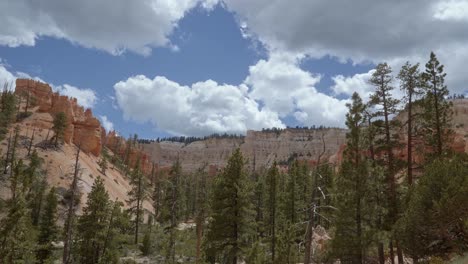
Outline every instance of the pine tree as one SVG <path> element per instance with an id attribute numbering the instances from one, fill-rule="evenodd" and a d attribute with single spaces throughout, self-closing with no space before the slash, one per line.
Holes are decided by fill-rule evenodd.
<path id="1" fill-rule="evenodd" d="M 53 126 L 52 128 L 55 134 L 54 139 L 55 148 L 56 147 L 57 147 L 59 142 L 63 141 L 65 133 L 65 131 L 68 125 L 67 122 L 67 117 L 65 113 L 64 112 L 60 112 L 55 115 L 53 122 Z"/>
<path id="2" fill-rule="evenodd" d="M 253 222 L 254 216 L 253 205 L 251 201 L 252 194 L 250 185 L 244 169 L 244 161 L 241 152 L 237 148 L 230 158 L 222 174 L 216 180 L 213 188 L 213 197 L 211 205 L 212 217 L 209 227 L 208 233 L 206 237 L 208 244 L 205 248 L 205 253 L 207 257 L 213 259 L 213 257 L 219 260 L 223 263 L 231 263 L 235 264 L 245 256 L 245 251 L 250 244 L 252 233 L 254 230 Z"/>
<path id="3" fill-rule="evenodd" d="M 379 163 L 386 168 L 387 189 L 389 210 L 388 217 L 388 221 L 390 226 L 394 224 L 397 219 L 398 209 L 398 205 L 397 186 L 395 176 L 397 170 L 396 161 L 393 151 L 399 143 L 395 134 L 399 124 L 396 119 L 391 118 L 398 113 L 398 108 L 399 100 L 395 99 L 392 94 L 394 88 L 392 84 L 394 80 L 391 67 L 386 63 L 380 63 L 376 68 L 369 82 L 376 87 L 375 93 L 371 95 L 370 106 L 375 108 L 374 117 L 383 119 L 374 122 L 373 126 L 377 126 L 377 131 L 381 131 L 381 135 L 377 134 L 376 143 L 379 152 L 381 151 L 385 154 L 384 158 L 378 159 Z M 398 239 L 397 243 L 398 258 L 401 263 L 403 260 L 402 252 L 398 246 Z M 391 260 L 393 264 L 393 242 L 390 240 L 390 246 Z"/>
<path id="4" fill-rule="evenodd" d="M 109 224 L 109 220 L 108 216 L 111 209 L 110 204 L 109 196 L 106 190 L 102 179 L 99 177 L 95 180 L 87 199 L 86 205 L 83 209 L 83 215 L 79 218 L 77 227 L 78 233 L 78 256 L 79 262 L 85 264 L 100 263 L 103 256 L 102 253 L 106 237 L 106 231 Z"/>
<path id="5" fill-rule="evenodd" d="M 126 243 L 126 239 L 125 235 L 128 231 L 130 224 L 130 219 L 129 215 L 125 213 L 122 209 L 124 203 L 116 201 L 112 203 L 111 202 L 109 207 L 111 208 L 108 218 L 108 223 L 106 228 L 104 241 L 102 251 L 101 257 L 102 263 L 119 263 L 119 247 L 124 243 Z"/>
<path id="6" fill-rule="evenodd" d="M 201 263 L 202 259 L 201 258 L 201 251 L 202 241 L 204 230 L 204 225 L 208 212 L 208 204 L 209 200 L 208 198 L 208 194 L 210 190 L 209 188 L 209 184 L 207 181 L 207 174 L 205 171 L 205 165 L 199 169 L 195 175 L 196 177 L 196 194 L 195 198 L 196 202 L 195 216 L 197 241 L 196 244 L 196 263 Z"/>
<path id="7" fill-rule="evenodd" d="M 168 244 L 166 250 L 166 260 L 170 263 L 175 263 L 175 259 L 176 251 L 175 247 L 176 239 L 176 228 L 179 221 L 181 217 L 180 202 L 181 202 L 180 196 L 181 176 L 181 166 L 178 158 L 173 165 L 169 174 L 168 180 L 165 181 L 164 196 L 163 209 L 161 213 L 161 218 L 164 223 L 168 224 L 166 230 L 169 234 L 168 240 Z"/>
<path id="8" fill-rule="evenodd" d="M 411 65 L 408 61 L 401 69 L 399 73 L 398 78 L 401 82 L 400 87 L 405 94 L 404 100 L 406 104 L 407 118 L 406 126 L 407 128 L 407 176 L 408 184 L 412 186 L 413 180 L 413 138 L 415 137 L 414 120 L 416 116 L 413 110 L 414 103 L 418 96 L 422 93 L 421 88 L 421 74 L 419 70 L 419 64 Z"/>
<path id="9" fill-rule="evenodd" d="M 32 263 L 34 260 L 34 245 L 35 239 L 26 204 L 24 196 L 21 192 L 18 192 L 15 197 L 8 201 L 7 206 L 8 211 L 6 217 L 1 220 L 0 225 L 0 263 Z"/>
<path id="10" fill-rule="evenodd" d="M 436 159 L 425 167 L 424 173 L 409 194 L 408 208 L 398 222 L 396 226 L 396 232 L 401 233 L 401 243 L 408 255 L 412 257 L 416 264 L 418 259 L 430 256 L 437 256 L 446 257 L 454 252 L 462 253 L 468 251 L 468 234 L 467 230 L 468 208 L 468 162 L 467 156 L 463 156 L 458 156 L 448 159 Z"/>
<path id="11" fill-rule="evenodd" d="M 36 256 L 38 263 L 49 263 L 51 260 L 53 248 L 52 243 L 58 236 L 57 217 L 57 213 L 58 201 L 54 186 L 49 192 L 46 198 L 46 202 L 43 214 L 39 223 L 39 231 L 37 243 L 38 243 L 38 248 L 36 252 Z"/>
<path id="12" fill-rule="evenodd" d="M 452 116 L 451 103 L 445 98 L 448 96 L 449 92 L 444 82 L 445 82 L 446 73 L 444 71 L 444 66 L 440 64 L 435 54 L 431 52 L 429 61 L 426 64 L 426 68 L 422 75 L 423 88 L 424 88 L 422 129 L 425 136 L 425 143 L 431 150 L 436 157 L 441 157 L 449 149 L 451 140 L 450 137 L 453 131 L 451 129 L 451 122 Z"/>
<path id="13" fill-rule="evenodd" d="M 369 243 L 370 231 L 364 218 L 368 215 L 372 215 L 369 211 L 370 207 L 370 203 L 368 195 L 369 190 L 368 179 L 368 165 L 366 160 L 362 153 L 363 149 L 363 137 L 362 128 L 364 119 L 363 114 L 365 107 L 357 92 L 352 95 L 352 103 L 348 105 L 349 111 L 346 117 L 346 124 L 349 131 L 346 136 L 347 140 L 347 144 L 343 159 L 335 185 L 336 186 L 334 203 L 338 209 L 334 218 L 335 234 L 332 241 L 332 247 L 333 255 L 339 258 L 343 262 L 348 263 L 364 263 L 364 253 Z"/>
<path id="14" fill-rule="evenodd" d="M 16 97 L 13 92 L 9 91 L 7 85 L 8 84 L 5 84 L 0 99 L 0 140 L 3 140 L 4 136 L 6 135 L 8 130 L 7 129 L 11 123 L 15 121 L 16 113 L 16 109 L 17 102 Z"/>
<path id="15" fill-rule="evenodd" d="M 108 167 L 107 160 L 103 155 L 98 163 L 98 165 L 100 169 L 102 174 L 105 175 L 106 175 L 106 171 Z"/>
<path id="16" fill-rule="evenodd" d="M 267 224 L 269 236 L 270 243 L 271 263 L 275 263 L 276 244 L 277 236 L 276 231 L 277 233 L 277 197 L 279 192 L 278 187 L 279 173 L 276 162 L 274 162 L 271 168 L 268 170 L 266 182 L 266 190 L 267 198 L 266 205 L 267 203 L 268 220 Z"/>
<path id="17" fill-rule="evenodd" d="M 138 244 L 139 229 L 140 225 L 143 215 L 143 202 L 147 199 L 146 189 L 146 185 L 145 181 L 144 176 L 140 169 L 140 160 L 138 156 L 136 163 L 136 167 L 133 170 L 130 181 L 131 189 L 128 193 L 128 200 L 127 202 L 130 206 L 129 211 L 134 218 L 134 243 Z"/>

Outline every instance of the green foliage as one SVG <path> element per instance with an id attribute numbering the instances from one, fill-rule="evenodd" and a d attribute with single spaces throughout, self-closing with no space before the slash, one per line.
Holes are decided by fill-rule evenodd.
<path id="1" fill-rule="evenodd" d="M 22 193 L 18 192 L 15 197 L 7 202 L 7 215 L 0 221 L 0 259 L 2 263 L 31 263 L 34 259 L 35 233 L 32 226 L 27 208 L 25 199 Z"/>
<path id="2" fill-rule="evenodd" d="M 36 252 L 36 256 L 38 263 L 46 263 L 52 260 L 52 255 L 53 249 L 52 242 L 58 238 L 58 228 L 56 224 L 57 218 L 57 211 L 58 201 L 54 186 L 49 192 L 46 198 L 46 202 L 43 215 L 42 216 L 39 225 L 39 232 L 37 241 L 38 245 Z"/>
<path id="3" fill-rule="evenodd" d="M 352 103 L 348 105 L 349 111 L 346 117 L 346 121 L 349 131 L 347 135 L 347 145 L 339 173 L 335 181 L 335 192 L 334 204 L 337 209 L 334 218 L 334 236 L 332 242 L 332 254 L 343 262 L 358 263 L 363 263 L 363 257 L 370 245 L 375 231 L 372 224 L 375 220 L 372 217 L 376 215 L 376 204 L 372 194 L 373 190 L 371 182 L 372 176 L 369 169 L 370 165 L 363 153 L 363 132 L 362 127 L 364 119 L 363 116 L 364 106 L 359 96 L 355 93 L 352 97 Z"/>
<path id="4" fill-rule="evenodd" d="M 253 205 L 251 201 L 252 193 L 252 189 L 245 172 L 244 167 L 244 160 L 239 149 L 236 149 L 230 158 L 222 174 L 218 176 L 214 183 L 213 196 L 211 204 L 212 218 L 209 225 L 209 229 L 206 236 L 205 253 L 208 259 L 217 259 L 224 263 L 232 263 L 245 256 L 245 252 L 250 247 L 254 229 L 253 222 L 254 216 Z"/>
<path id="5" fill-rule="evenodd" d="M 59 142 L 62 142 L 64 138 L 65 131 L 68 125 L 67 117 L 65 113 L 64 112 L 60 112 L 55 115 L 53 122 L 53 125 L 52 130 L 53 130 L 55 134 L 54 139 L 54 143 L 56 147 L 58 146 Z"/>
<path id="6" fill-rule="evenodd" d="M 99 263 L 103 255 L 102 250 L 106 241 L 106 232 L 109 227 L 109 211 L 111 210 L 110 205 L 109 196 L 104 186 L 103 180 L 98 176 L 95 181 L 89 194 L 86 205 L 83 209 L 83 215 L 79 218 L 77 227 L 78 235 L 78 255 L 77 259 L 79 259 L 80 263 Z"/>
<path id="7" fill-rule="evenodd" d="M 462 253 L 468 250 L 466 242 L 468 239 L 467 231 L 468 225 L 467 221 L 468 217 L 468 159 L 464 156 L 450 159 L 437 159 L 427 166 L 423 175 L 416 186 L 409 194 L 409 200 L 408 207 L 404 214 L 398 222 L 396 228 L 396 232 L 401 234 L 401 243 L 407 253 L 412 256 L 418 258 L 429 256 L 446 256 L 452 252 Z"/>
<path id="8" fill-rule="evenodd" d="M 445 82 L 446 73 L 444 71 L 444 66 L 440 64 L 435 54 L 431 52 L 430 58 L 426 65 L 425 72 L 422 73 L 422 79 L 424 92 L 424 96 L 422 101 L 423 113 L 421 121 L 422 131 L 426 145 L 431 149 L 428 153 L 430 157 L 440 157 L 449 151 L 451 136 L 453 132 L 451 128 L 452 114 L 451 103 L 445 98 L 448 96 L 449 92 Z"/>
<path id="9" fill-rule="evenodd" d="M 140 161 L 138 158 L 136 162 L 136 166 L 133 170 L 130 180 L 131 189 L 128 193 L 128 198 L 127 202 L 130 206 L 128 211 L 133 218 L 135 240 L 134 243 L 138 244 L 139 226 L 143 220 L 143 203 L 147 198 L 147 190 L 146 186 L 145 177 L 141 171 L 139 165 L 140 167 Z"/>
<path id="10" fill-rule="evenodd" d="M 144 256 L 147 256 L 151 254 L 152 252 L 152 240 L 151 231 L 146 231 L 143 238 L 142 244 L 140 248 L 141 251 Z"/>
<path id="11" fill-rule="evenodd" d="M 10 124 L 15 121 L 15 119 L 17 107 L 16 108 L 17 101 L 16 97 L 13 92 L 8 90 L 5 83 L 5 86 L 3 91 L 2 91 L 0 99 L 0 140 L 3 140 L 7 132 L 7 129 Z"/>
<path id="12" fill-rule="evenodd" d="M 106 175 L 106 171 L 108 167 L 108 165 L 107 158 L 104 156 L 103 155 L 98 163 L 98 165 L 100 169 L 102 174 L 105 175 Z"/>

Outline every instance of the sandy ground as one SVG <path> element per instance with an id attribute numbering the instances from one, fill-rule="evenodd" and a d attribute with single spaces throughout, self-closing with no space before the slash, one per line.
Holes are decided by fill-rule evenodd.
<path id="1" fill-rule="evenodd" d="M 108 168 L 105 176 L 100 172 L 98 164 L 100 158 L 82 152 L 79 157 L 80 171 L 80 181 L 79 185 L 82 195 L 81 202 L 78 213 L 86 202 L 87 196 L 96 177 L 101 177 L 104 181 L 107 190 L 111 199 L 121 201 L 125 203 L 127 199 L 127 193 L 130 189 L 129 180 L 118 171 L 113 168 L 112 164 L 108 163 Z M 43 149 L 39 147 L 33 147 L 44 161 L 43 167 L 47 172 L 47 180 L 50 185 L 67 189 L 69 188 L 73 174 L 77 148 L 74 144 L 64 144 L 60 150 L 47 149 Z M 48 130 L 52 127 L 52 116 L 47 113 L 35 113 L 18 124 L 14 124 L 20 126 L 20 139 L 17 157 L 22 158 L 26 161 L 27 149 L 33 130 L 34 130 L 34 142 L 33 146 L 43 141 L 47 138 L 47 133 L 49 139 L 53 136 L 53 132 Z M 10 194 L 8 187 L 7 175 L 3 175 L 0 185 L 0 197 L 4 198 L 8 198 Z M 7 138 L 0 143 L 0 155 L 3 156 L 7 149 L 8 135 Z M 151 201 L 145 201 L 144 208 L 149 211 L 152 211 Z M 11 133 L 14 134 L 14 125 L 10 129 Z"/>

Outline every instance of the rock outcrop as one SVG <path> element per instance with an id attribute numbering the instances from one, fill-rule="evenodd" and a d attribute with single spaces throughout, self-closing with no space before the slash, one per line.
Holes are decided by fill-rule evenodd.
<path id="1" fill-rule="evenodd" d="M 210 173 L 213 173 L 225 166 L 228 159 L 231 154 L 236 148 L 240 148 L 248 163 L 247 163 L 249 170 L 258 170 L 270 166 L 275 161 L 281 165 L 286 164 L 289 159 L 296 158 L 311 166 L 315 165 L 319 156 L 323 152 L 321 159 L 323 161 L 327 160 L 335 154 L 345 142 L 345 138 L 346 130 L 337 128 L 323 129 L 300 129 L 290 128 L 278 131 L 248 131 L 245 137 L 241 138 L 211 138 L 204 140 L 196 141 L 188 144 L 176 142 L 163 141 L 146 144 L 141 144 L 145 151 L 159 167 L 166 167 L 170 166 L 178 159 L 181 161 L 183 171 L 192 172 L 205 165 Z"/>
<path id="2" fill-rule="evenodd" d="M 66 143 L 73 143 L 77 145 L 81 144 L 82 150 L 87 153 L 91 153 L 96 156 L 99 156 L 102 148 L 101 139 L 102 130 L 101 125 L 98 119 L 94 117 L 90 109 L 85 109 L 77 103 L 76 98 L 71 98 L 53 92 L 49 85 L 37 81 L 26 79 L 16 79 L 16 93 L 22 96 L 31 96 L 34 100 L 38 112 L 44 113 L 48 113 L 53 116 L 60 112 L 64 112 L 67 117 L 68 125 L 65 134 L 64 139 Z"/>

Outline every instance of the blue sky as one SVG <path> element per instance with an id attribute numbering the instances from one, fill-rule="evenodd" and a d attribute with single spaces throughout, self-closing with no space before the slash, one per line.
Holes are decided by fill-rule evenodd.
<path id="1" fill-rule="evenodd" d="M 344 16 L 333 4 L 315 4 L 310 1 L 278 1 L 271 3 L 262 0 L 242 1 L 180 0 L 171 1 L 151 0 L 153 12 L 141 3 L 130 4 L 123 0 L 113 1 L 103 0 L 92 10 L 84 3 L 57 4 L 55 0 L 48 0 L 38 7 L 28 1 L 20 0 L 11 5 L 0 4 L 0 22 L 7 26 L 0 30 L 0 77 L 7 80 L 26 74 L 53 84 L 56 89 L 86 102 L 97 116 L 112 123 L 114 128 L 125 136 L 137 132 L 141 137 L 150 138 L 172 135 L 205 135 L 213 133 L 243 133 L 248 129 L 277 126 L 316 125 L 343 126 L 345 104 L 354 90 L 365 96 L 373 89 L 366 82 L 377 62 L 388 61 L 396 70 L 405 61 L 424 62 L 431 50 L 436 50 L 446 62 L 454 62 L 447 69 L 449 73 L 449 87 L 455 92 L 465 92 L 467 77 L 455 66 L 462 65 L 463 58 L 468 58 L 468 49 L 461 44 L 468 39 L 468 14 L 466 1 L 426 1 L 427 9 L 421 10 L 411 4 L 378 5 L 370 1 L 361 1 Z M 410 32 L 424 25 L 424 21 L 399 23 L 390 15 L 381 19 L 392 20 L 391 29 L 378 32 L 373 26 L 372 8 L 401 9 L 402 16 L 411 11 L 429 24 L 438 19 L 437 27 L 446 32 L 419 35 Z M 42 13 L 24 22 L 17 16 L 26 12 Z M 356 18 L 360 5 L 368 5 L 369 13 Z M 427 43 L 424 38 L 435 39 L 434 43 Z M 99 12 L 107 6 L 106 12 Z"/>

